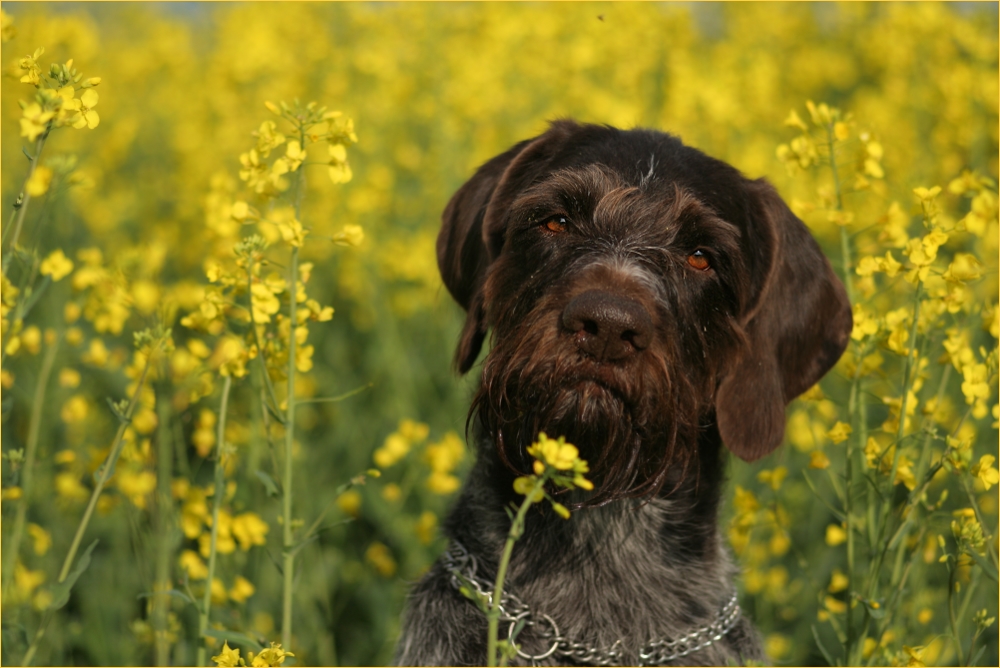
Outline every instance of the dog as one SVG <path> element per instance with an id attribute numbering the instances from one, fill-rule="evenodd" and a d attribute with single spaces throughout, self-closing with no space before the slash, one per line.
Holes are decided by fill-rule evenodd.
<path id="1" fill-rule="evenodd" d="M 471 370 L 491 329 L 491 344 L 469 415 L 476 460 L 443 529 L 451 547 L 413 589 L 404 612 L 396 659 L 399 665 L 485 665 L 487 616 L 458 588 L 472 586 L 489 596 L 511 520 L 505 509 L 524 500 L 512 488 L 514 478 L 532 470 L 526 451 L 540 432 L 566 437 L 589 463 L 594 490 L 569 492 L 559 498 L 575 510 L 567 521 L 540 504 L 533 507 L 513 551 L 505 587 L 500 639 L 521 623 L 514 665 L 719 665 L 767 660 L 756 631 L 737 605 L 733 580 L 737 572 L 717 527 L 727 450 L 747 462 L 771 453 L 783 440 L 786 404 L 817 382 L 842 356 L 852 328 L 851 309 L 843 286 L 807 229 L 765 180 L 748 180 L 734 168 L 656 130 L 630 130 L 558 120 L 541 134 L 486 162 L 453 196 L 444 212 L 436 250 L 444 285 L 467 313 L 454 360 L 460 373 Z"/>

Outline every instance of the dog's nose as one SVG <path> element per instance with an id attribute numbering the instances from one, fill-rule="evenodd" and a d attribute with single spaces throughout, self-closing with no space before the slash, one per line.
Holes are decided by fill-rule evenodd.
<path id="1" fill-rule="evenodd" d="M 562 325 L 572 333 L 579 348 L 600 362 L 621 360 L 649 346 L 653 330 L 652 320 L 646 309 L 634 300 L 601 290 L 589 290 L 573 298 L 562 312 Z"/>

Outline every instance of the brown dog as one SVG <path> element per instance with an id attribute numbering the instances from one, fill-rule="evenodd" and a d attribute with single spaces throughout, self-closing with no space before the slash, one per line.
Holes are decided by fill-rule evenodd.
<path id="1" fill-rule="evenodd" d="M 845 348 L 853 322 L 845 291 L 807 229 L 766 182 L 747 180 L 738 171 L 662 133 L 556 121 L 544 135 L 519 144 L 483 165 L 446 206 L 437 255 L 445 285 L 468 313 L 455 359 L 461 373 L 470 370 L 490 329 L 492 343 L 470 414 L 479 456 L 444 527 L 453 547 L 414 588 L 396 658 L 400 664 L 474 665 L 485 662 L 486 618 L 456 587 L 464 580 L 489 593 L 510 521 L 503 508 L 518 500 L 511 481 L 531 466 L 525 451 L 540 431 L 568 438 L 589 462 L 595 491 L 570 493 L 564 502 L 577 508 L 568 522 L 541 510 L 532 513 L 513 554 L 504 598 L 504 629 L 528 622 L 517 638 L 521 660 L 552 664 L 719 664 L 764 659 L 754 628 L 740 614 L 732 583 L 735 570 L 718 534 L 717 516 L 725 462 L 722 445 L 742 459 L 755 460 L 774 450 L 783 439 L 785 405 L 830 370 Z"/>

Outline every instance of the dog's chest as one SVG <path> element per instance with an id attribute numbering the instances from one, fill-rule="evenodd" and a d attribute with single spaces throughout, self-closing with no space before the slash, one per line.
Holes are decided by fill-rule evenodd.
<path id="1" fill-rule="evenodd" d="M 530 527 L 515 551 L 510 580 L 511 588 L 535 612 L 549 615 L 565 639 L 597 649 L 608 648 L 620 641 L 620 649 L 636 658 L 638 650 L 652 641 L 676 638 L 710 621 L 717 612 L 717 602 L 726 600 L 731 586 L 731 567 L 714 536 L 709 540 L 691 534 L 677 508 L 665 501 L 655 500 L 636 509 L 634 503 L 623 502 L 596 509 L 577 511 L 568 524 Z"/>

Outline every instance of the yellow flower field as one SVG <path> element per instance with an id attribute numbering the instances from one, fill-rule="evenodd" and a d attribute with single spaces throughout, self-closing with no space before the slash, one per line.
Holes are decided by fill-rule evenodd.
<path id="1" fill-rule="evenodd" d="M 438 528 L 471 460 L 463 434 L 474 378 L 456 379 L 450 361 L 463 316 L 439 281 L 434 248 L 441 210 L 476 166 L 557 118 L 663 129 L 754 177 L 766 176 L 813 231 L 848 287 L 856 320 L 847 354 L 829 376 L 789 406 L 785 446 L 754 466 L 733 460 L 722 531 L 741 566 L 740 599 L 777 665 L 997 665 L 998 444 L 998 18 L 995 4 L 853 3 L 459 3 L 4 3 L 2 12 L 0 195 L 2 210 L 2 662 L 6 665 L 373 665 L 390 663 L 406 591 L 445 548 Z M 555 469 L 570 469 L 577 454 L 554 447 L 538 451 Z"/>

